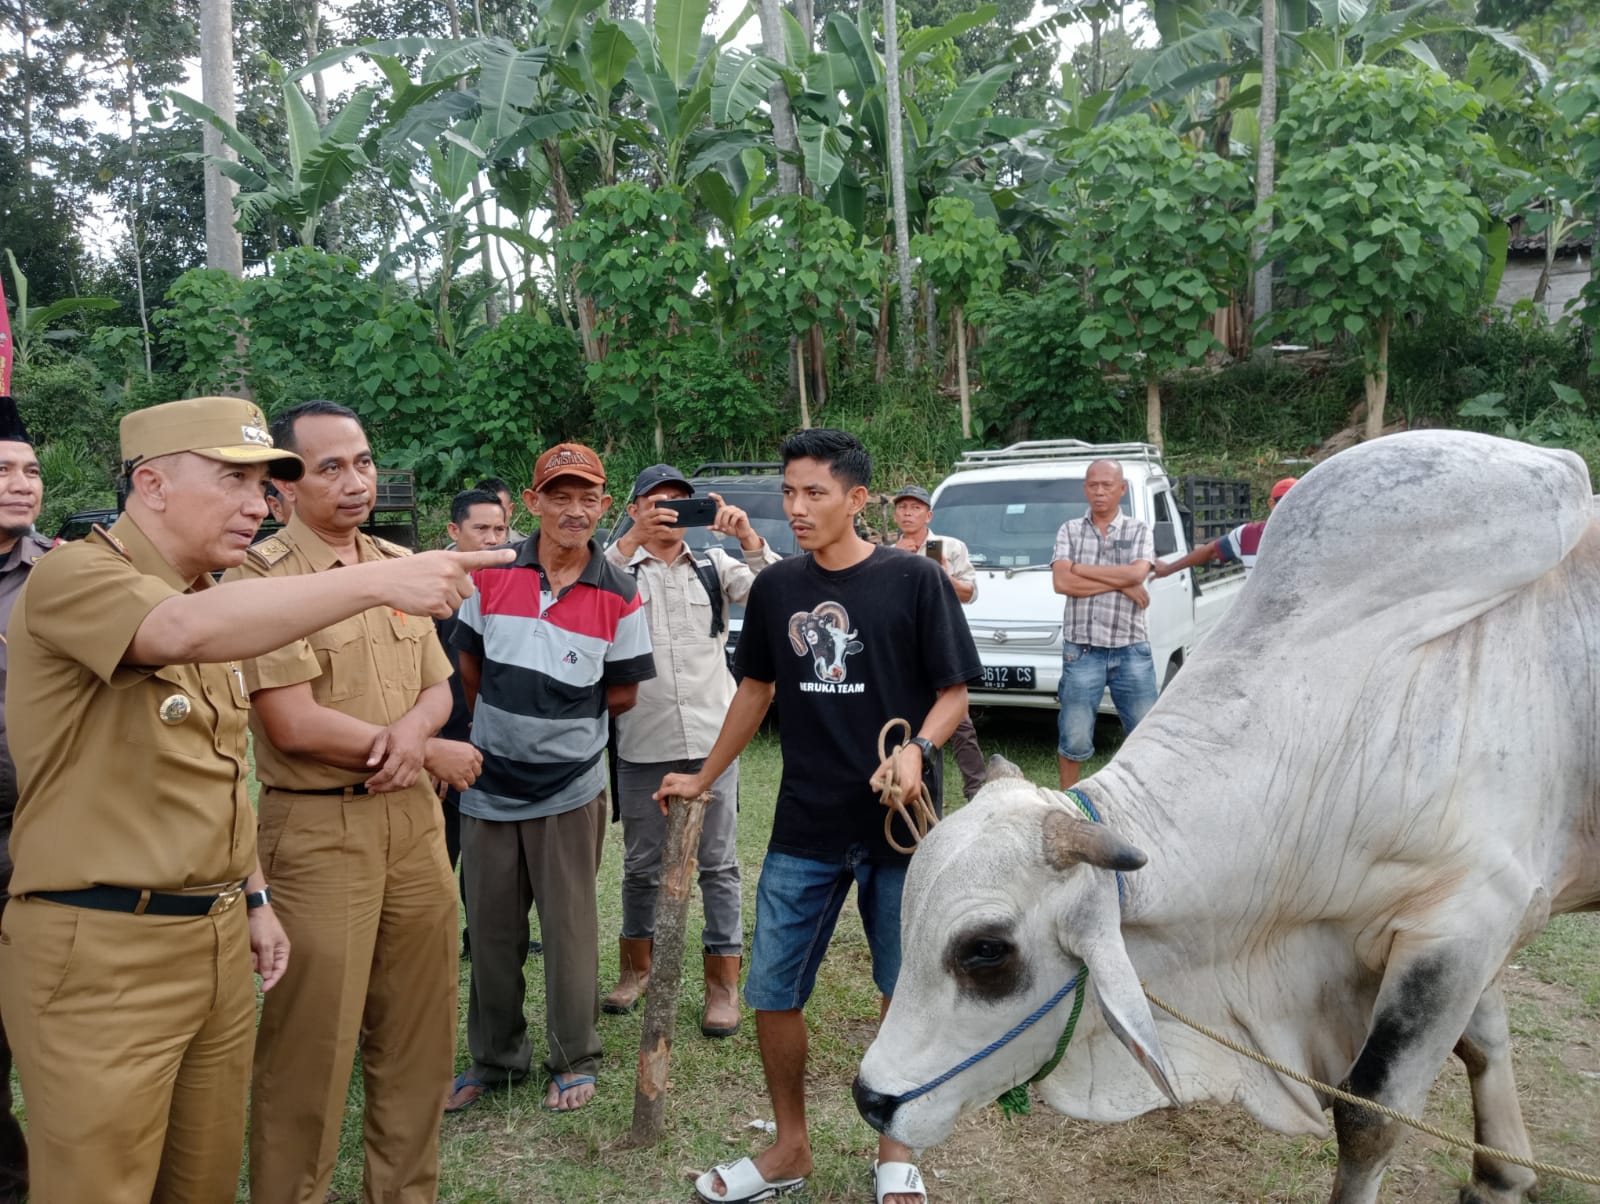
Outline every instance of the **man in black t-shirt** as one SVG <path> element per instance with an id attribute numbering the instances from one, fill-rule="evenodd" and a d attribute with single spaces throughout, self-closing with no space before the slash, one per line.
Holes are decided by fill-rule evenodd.
<path id="1" fill-rule="evenodd" d="M 938 805 L 941 789 L 940 749 L 967 710 L 967 683 L 982 675 L 979 659 L 949 578 L 935 562 L 868 543 L 855 533 L 854 520 L 866 503 L 872 461 L 858 440 L 842 431 L 800 431 L 782 444 L 784 508 L 804 554 L 768 567 L 753 584 L 735 659 L 741 683 L 713 748 L 697 775 L 667 775 L 655 797 L 692 797 L 704 791 L 747 745 L 775 697 L 780 708 L 783 770 L 771 839 L 760 877 L 746 1001 L 756 1014 L 759 1042 L 777 1127 L 776 1142 L 759 1155 L 712 1169 L 695 1182 L 699 1197 L 714 1204 L 762 1198 L 800 1186 L 813 1165 L 805 1117 L 806 1028 L 803 1010 L 851 882 L 855 883 L 883 1009 L 887 1008 L 900 965 L 900 900 L 909 857 L 892 849 L 884 834 L 885 810 L 869 783 L 883 769 L 876 747 L 880 730 L 889 718 L 906 718 L 917 735 L 891 757 L 903 791 L 925 782 Z M 912 1204 L 927 1197 L 907 1147 L 881 1137 L 876 1175 L 885 1204 Z"/>

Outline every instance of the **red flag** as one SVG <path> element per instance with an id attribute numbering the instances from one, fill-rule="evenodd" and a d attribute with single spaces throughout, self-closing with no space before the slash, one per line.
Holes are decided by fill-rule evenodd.
<path id="1" fill-rule="evenodd" d="M 14 348 L 2 280 L 0 283 L 0 396 L 10 395 L 11 372 L 14 356 Z"/>

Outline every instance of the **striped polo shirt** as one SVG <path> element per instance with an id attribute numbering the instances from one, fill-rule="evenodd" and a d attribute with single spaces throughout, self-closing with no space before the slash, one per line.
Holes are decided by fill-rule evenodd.
<path id="1" fill-rule="evenodd" d="M 484 820 L 517 821 L 551 816 L 586 805 L 603 791 L 607 779 L 601 759 L 608 739 L 606 687 L 651 679 L 655 673 L 646 618 L 633 578 L 607 562 L 591 540 L 588 562 L 576 581 L 554 597 L 538 559 L 538 534 L 523 541 L 513 564 L 474 572 L 475 594 L 461 605 L 452 643 L 481 661 L 480 686 L 472 723 L 472 742 L 484 753 L 481 775 L 460 798 L 461 812 Z"/>

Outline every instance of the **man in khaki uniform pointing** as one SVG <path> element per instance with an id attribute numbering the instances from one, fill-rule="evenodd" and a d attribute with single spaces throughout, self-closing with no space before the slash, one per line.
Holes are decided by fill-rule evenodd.
<path id="1" fill-rule="evenodd" d="M 33 569 L 8 624 L 7 726 L 19 777 L 10 901 L 0 922 L 0 1000 L 13 1041 L 27 1113 L 34 1204 L 212 1204 L 233 1199 L 243 1136 L 254 1017 L 251 965 L 270 989 L 289 965 L 289 948 L 258 869 L 254 818 L 244 786 L 247 697 L 234 659 L 258 655 L 379 603 L 414 614 L 443 614 L 471 592 L 468 570 L 508 560 L 510 553 L 434 554 L 305 581 L 255 582 L 213 589 L 209 571 L 241 562 L 264 514 L 267 465 L 286 479 L 302 472 L 299 458 L 274 447 L 257 407 L 235 398 L 201 398 L 136 411 L 121 420 L 122 456 L 130 487 L 126 513 L 108 530 L 50 552 Z"/>
<path id="2" fill-rule="evenodd" d="M 262 859 L 282 922 L 296 948 L 295 964 L 265 1004 L 256 1047 L 250 1137 L 252 1204 L 323 1204 L 334 1169 L 353 1060 L 359 1037 L 365 1086 L 365 1197 L 388 1204 L 432 1204 L 437 1192 L 439 1119 L 433 1085 L 450 1076 L 457 1023 L 457 900 L 434 779 L 465 790 L 477 776 L 483 758 L 469 743 L 436 738 L 451 711 L 450 666 L 432 622 L 379 605 L 248 663 L 244 674 L 252 698 Z M 376 499 L 376 469 L 365 433 L 352 410 L 327 402 L 307 402 L 274 418 L 273 437 L 306 461 L 304 477 L 279 486 L 293 513 L 283 532 L 256 545 L 236 575 L 304 582 L 343 575 L 354 568 L 411 554 L 360 531 Z"/>

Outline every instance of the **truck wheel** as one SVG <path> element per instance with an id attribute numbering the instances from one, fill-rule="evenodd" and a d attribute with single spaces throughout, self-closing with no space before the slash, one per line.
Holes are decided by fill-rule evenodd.
<path id="1" fill-rule="evenodd" d="M 1182 666 L 1182 653 L 1174 653 L 1170 659 L 1162 681 L 1161 688 L 1163 692 L 1171 683 Z"/>

